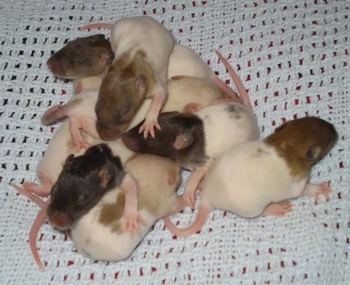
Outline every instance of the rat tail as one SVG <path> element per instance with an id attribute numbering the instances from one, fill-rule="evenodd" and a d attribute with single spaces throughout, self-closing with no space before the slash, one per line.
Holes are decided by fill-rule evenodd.
<path id="1" fill-rule="evenodd" d="M 79 31 L 81 31 L 89 29 L 95 29 L 99 28 L 110 29 L 112 28 L 113 24 L 105 23 L 96 23 L 92 24 L 89 24 L 79 28 Z"/>
<path id="2" fill-rule="evenodd" d="M 47 201 L 46 203 L 45 201 L 45 206 L 41 208 L 37 216 L 32 225 L 29 236 L 29 243 L 32 254 L 34 259 L 38 266 L 41 271 L 44 271 L 44 268 L 37 250 L 36 242 L 39 230 L 41 226 L 44 222 L 46 218 L 46 210 L 49 203 L 49 201 Z"/>
<path id="3" fill-rule="evenodd" d="M 70 102 L 69 102 L 64 105 L 60 104 L 55 105 L 51 107 L 42 115 L 41 119 L 41 123 L 46 126 L 56 122 L 63 119 L 67 117 L 68 109 L 70 105 Z"/>
<path id="4" fill-rule="evenodd" d="M 219 78 L 215 75 L 212 78 L 213 81 L 218 88 L 229 97 L 231 101 L 235 101 L 235 102 L 243 104 L 242 100 L 241 99 L 237 94 L 236 92 L 235 92 Z"/>
<path id="5" fill-rule="evenodd" d="M 243 84 L 231 66 L 228 62 L 219 51 L 216 51 L 216 53 L 219 58 L 222 62 L 229 73 L 235 84 L 239 92 L 241 100 L 243 104 L 251 109 L 252 109 L 252 106 L 250 101 L 249 96 Z"/>
<path id="6" fill-rule="evenodd" d="M 163 217 L 164 222 L 166 226 L 172 234 L 183 237 L 193 234 L 197 233 L 201 228 L 205 222 L 208 214 L 211 208 L 210 206 L 204 203 L 201 203 L 195 221 L 189 226 L 185 228 L 179 228 L 173 224 L 168 216 Z"/>
<path id="7" fill-rule="evenodd" d="M 37 250 L 36 243 L 37 236 L 40 228 L 46 218 L 46 210 L 48 205 L 50 201 L 50 199 L 45 202 L 40 199 L 39 197 L 28 191 L 11 182 L 10 185 L 14 188 L 19 192 L 27 197 L 32 201 L 34 202 L 41 208 L 37 216 L 32 225 L 29 236 L 29 243 L 30 247 L 33 257 L 39 268 L 43 272 L 44 268 Z"/>

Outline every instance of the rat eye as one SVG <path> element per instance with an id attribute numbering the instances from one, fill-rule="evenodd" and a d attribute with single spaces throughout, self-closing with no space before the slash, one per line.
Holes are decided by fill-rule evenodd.
<path id="1" fill-rule="evenodd" d="M 79 203 L 79 204 L 84 202 L 88 199 L 89 195 L 87 193 L 83 193 L 78 196 L 78 200 L 77 203 Z"/>

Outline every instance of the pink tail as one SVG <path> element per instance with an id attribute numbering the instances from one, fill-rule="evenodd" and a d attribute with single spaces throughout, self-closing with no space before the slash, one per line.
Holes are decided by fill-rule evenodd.
<path id="1" fill-rule="evenodd" d="M 110 29 L 112 28 L 113 24 L 105 23 L 95 23 L 93 24 L 89 24 L 79 28 L 79 31 L 90 29 L 95 29 L 99 28 Z"/>
<path id="2" fill-rule="evenodd" d="M 240 97 L 227 85 L 219 78 L 215 75 L 213 77 L 213 81 L 218 88 L 228 96 L 229 96 L 232 102 L 232 100 L 235 102 L 243 104 L 243 103 Z"/>
<path id="3" fill-rule="evenodd" d="M 38 252 L 36 244 L 38 233 L 40 229 L 46 218 L 46 210 L 48 205 L 50 201 L 48 200 L 49 201 L 45 202 L 45 206 L 40 210 L 37 216 L 32 225 L 29 236 L 29 243 L 32 254 L 34 259 L 38 266 L 41 271 L 45 271 L 39 255 Z"/>
<path id="4" fill-rule="evenodd" d="M 163 217 L 164 222 L 166 226 L 170 231 L 171 233 L 181 237 L 183 237 L 197 233 L 202 227 L 206 220 L 207 215 L 211 208 L 203 203 L 201 203 L 195 221 L 189 226 L 185 228 L 179 228 L 177 227 L 173 224 L 168 216 Z"/>
<path id="5" fill-rule="evenodd" d="M 220 52 L 216 51 L 216 53 L 221 61 L 222 61 L 225 67 L 228 71 L 236 86 L 239 92 L 243 105 L 244 105 L 252 109 L 252 106 L 250 101 L 249 96 L 243 84 L 233 69 L 228 62 L 222 55 Z"/>
<path id="6" fill-rule="evenodd" d="M 37 216 L 32 225 L 29 236 L 29 243 L 31 251 L 35 261 L 37 264 L 40 270 L 43 272 L 44 268 L 37 250 L 36 243 L 38 233 L 41 226 L 45 220 L 46 218 L 46 209 L 50 202 L 50 199 L 45 202 L 40 199 L 39 197 L 28 191 L 22 188 L 11 182 L 10 185 L 14 188 L 19 192 L 27 197 L 32 201 L 34 202 L 41 208 Z"/>

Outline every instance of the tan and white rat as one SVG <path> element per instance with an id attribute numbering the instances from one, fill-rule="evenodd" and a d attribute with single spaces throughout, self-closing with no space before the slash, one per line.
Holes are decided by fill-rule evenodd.
<path id="1" fill-rule="evenodd" d="M 99 134 L 102 139 L 112 139 L 118 137 L 122 131 L 126 128 L 132 117 L 146 97 L 152 97 L 152 103 L 146 115 L 144 124 L 141 126 L 140 130 L 145 136 L 154 134 L 154 127 L 158 128 L 157 117 L 168 96 L 166 85 L 169 58 L 175 44 L 175 40 L 173 36 L 161 23 L 149 16 L 136 16 L 118 19 L 112 26 L 110 40 L 112 49 L 115 54 L 115 58 L 102 82 L 98 98 L 95 109 L 97 117 L 96 128 Z M 83 28 L 89 28 L 93 27 L 91 24 Z"/>
<path id="2" fill-rule="evenodd" d="M 327 182 L 316 184 L 308 183 L 311 167 L 328 153 L 337 140 L 338 135 L 333 125 L 326 121 L 316 117 L 305 117 L 287 122 L 276 129 L 274 133 L 262 140 L 249 142 L 230 148 L 217 157 L 207 174 L 202 184 L 202 191 L 200 197 L 200 204 L 196 219 L 190 227 L 181 229 L 173 225 L 169 218 L 165 218 L 165 223 L 172 233 L 181 236 L 189 235 L 197 232 L 202 227 L 208 213 L 212 208 L 226 210 L 246 218 L 253 218 L 263 214 L 268 215 L 282 215 L 291 210 L 286 200 L 296 198 L 302 195 L 309 195 L 314 197 L 317 203 L 319 194 L 329 198 L 330 189 Z"/>

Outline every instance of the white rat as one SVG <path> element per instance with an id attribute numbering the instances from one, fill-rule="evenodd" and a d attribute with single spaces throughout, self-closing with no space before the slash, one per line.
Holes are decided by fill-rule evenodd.
<path id="1" fill-rule="evenodd" d="M 317 203 L 319 194 L 329 198 L 330 189 L 327 182 L 316 184 L 307 183 L 312 165 L 324 157 L 334 145 L 338 136 L 333 125 L 321 119 L 314 117 L 304 117 L 284 124 L 277 128 L 275 132 L 263 140 L 248 142 L 232 148 L 224 152 L 214 161 L 203 182 L 200 205 L 196 219 L 192 225 L 187 228 L 180 229 L 173 225 L 168 217 L 164 219 L 169 230 L 176 235 L 185 236 L 195 233 L 201 228 L 209 211 L 213 208 L 220 209 L 232 212 L 243 217 L 252 218 L 262 215 L 283 215 L 291 210 L 288 200 L 303 195 L 314 196 Z"/>
<path id="2" fill-rule="evenodd" d="M 97 260 L 109 260 L 116 261 L 124 259 L 132 252 L 149 230 L 156 220 L 170 213 L 177 213 L 186 205 L 181 196 L 177 196 L 176 191 L 181 179 L 180 168 L 178 164 L 168 159 L 151 155 L 138 155 L 127 162 L 125 166 L 126 170 L 137 179 L 140 187 L 139 191 L 138 204 L 139 212 L 146 224 L 140 225 L 140 234 L 131 236 L 122 229 L 122 216 L 124 205 L 124 196 L 119 188 L 112 190 L 105 194 L 95 207 L 93 208 L 76 223 L 71 229 L 71 237 L 78 251 L 89 258 Z"/>

